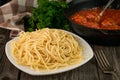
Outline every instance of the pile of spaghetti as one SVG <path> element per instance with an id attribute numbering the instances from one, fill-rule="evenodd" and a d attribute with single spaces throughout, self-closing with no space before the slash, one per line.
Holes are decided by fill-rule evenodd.
<path id="1" fill-rule="evenodd" d="M 11 43 L 12 53 L 13 57 L 14 57 L 18 64 L 31 67 L 32 69 L 37 70 L 51 70 L 56 69 L 67 66 L 79 63 L 83 59 L 82 54 L 82 48 L 75 38 L 70 34 L 62 30 L 55 29 L 43 28 L 45 29 L 38 30 L 31 32 L 21 32 L 19 37 L 18 40 L 14 41 Z"/>

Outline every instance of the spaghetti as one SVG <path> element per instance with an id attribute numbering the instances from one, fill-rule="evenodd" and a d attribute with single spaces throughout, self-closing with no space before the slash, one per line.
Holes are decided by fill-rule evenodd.
<path id="1" fill-rule="evenodd" d="M 51 70 L 56 69 L 67 66 L 79 63 L 83 59 L 82 56 L 82 49 L 81 47 L 75 38 L 70 34 L 62 30 L 54 29 L 44 28 L 44 29 L 33 31 L 35 32 L 21 32 L 19 37 L 18 40 L 12 42 L 11 45 L 13 57 L 14 57 L 18 64 L 31 67 L 32 69 L 37 70 Z"/>

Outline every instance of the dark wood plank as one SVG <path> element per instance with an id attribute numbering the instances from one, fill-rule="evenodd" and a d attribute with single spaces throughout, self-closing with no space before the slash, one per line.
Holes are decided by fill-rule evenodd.
<path id="1" fill-rule="evenodd" d="M 1 45 L 0 48 L 0 61 L 1 61 L 4 51 L 4 45 Z"/>
<path id="2" fill-rule="evenodd" d="M 119 65 L 116 64 L 118 64 L 118 60 L 116 54 L 116 47 L 114 46 L 101 46 L 95 45 L 94 47 L 94 51 L 97 50 L 102 50 L 105 54 L 107 58 L 110 63 L 114 68 L 119 69 L 120 67 Z M 98 72 L 99 71 L 100 80 L 114 80 L 114 77 L 112 75 L 108 74 L 103 74 L 103 73 L 99 68 Z M 117 48 L 118 52 L 120 49 L 118 50 Z M 120 57 L 120 56 L 119 55 L 119 57 Z M 99 66 L 98 65 L 98 67 L 99 67 Z"/>
<path id="3" fill-rule="evenodd" d="M 19 74 L 19 70 L 12 65 L 7 58 L 5 52 L 5 45 L 6 43 L 9 39 L 9 30 L 1 29 L 0 27 L 0 35 L 4 35 L 5 36 L 3 40 L 1 40 L 0 44 L 1 42 L 0 46 L 1 44 L 0 49 L 0 80 L 18 80 Z"/>
<path id="4" fill-rule="evenodd" d="M 0 70 L 0 80 L 18 80 L 19 74 L 19 70 L 12 65 L 7 58 L 5 54 L 4 52 L 4 54 L 1 61 L 0 62 L 0 67 L 1 65 Z"/>
<path id="5" fill-rule="evenodd" d="M 120 78 L 120 46 L 116 46 L 118 47 L 115 47 L 115 52 L 117 53 L 113 56 L 114 58 L 115 64 L 114 64 L 116 67 L 117 72 L 118 72 Z"/>
<path id="6" fill-rule="evenodd" d="M 4 29 L 0 28 L 0 60 L 4 52 L 4 48 L 8 38 L 8 35 L 6 34 L 9 34 L 9 30 Z"/>
<path id="7" fill-rule="evenodd" d="M 58 74 L 46 76 L 32 76 L 23 72 L 21 72 L 20 80 L 27 80 L 25 79 L 32 80 L 100 80 L 98 79 L 97 68 L 96 67 L 94 57 L 93 59 L 84 65 L 76 69 L 66 72 Z"/>
<path id="8" fill-rule="evenodd" d="M 0 34 L 4 34 L 5 35 L 5 39 L 1 41 L 0 42 L 0 67 L 1 65 L 0 70 L 0 80 L 116 80 L 112 78 L 114 77 L 113 76 L 109 74 L 105 74 L 100 70 L 98 65 L 97 64 L 95 57 L 87 63 L 80 67 L 76 69 L 66 72 L 58 74 L 46 76 L 33 76 L 25 73 L 21 71 L 20 71 L 10 63 L 5 54 L 4 48 L 6 43 L 9 39 L 9 34 L 8 36 L 9 31 L 2 29 L 0 29 Z M 96 45 L 92 45 L 93 50 L 96 51 L 94 50 L 98 50 L 100 49 L 104 51 L 106 56 L 110 62 L 111 66 L 112 64 L 114 68 L 115 67 L 118 72 L 120 72 L 120 46 L 104 46 Z"/>

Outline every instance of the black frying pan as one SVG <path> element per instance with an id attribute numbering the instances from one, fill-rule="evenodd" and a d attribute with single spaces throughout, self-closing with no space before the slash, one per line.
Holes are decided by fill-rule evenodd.
<path id="1" fill-rule="evenodd" d="M 88 9 L 96 7 L 103 7 L 106 3 L 107 5 L 108 0 L 73 0 L 70 4 L 69 2 L 69 7 L 70 8 L 66 9 L 65 13 L 67 18 L 68 18 L 70 22 L 70 25 L 73 31 L 74 32 L 78 34 L 79 35 L 84 38 L 91 43 L 99 44 L 112 45 L 120 45 L 120 30 L 103 30 L 90 28 L 80 25 L 77 24 L 73 22 L 69 19 L 69 17 L 70 16 L 76 12 L 81 10 Z M 110 7 L 116 9 L 120 9 L 120 0 L 115 0 L 111 5 Z"/>

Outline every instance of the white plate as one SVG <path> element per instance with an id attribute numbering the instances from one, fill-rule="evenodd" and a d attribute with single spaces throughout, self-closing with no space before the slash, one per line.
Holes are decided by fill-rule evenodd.
<path id="1" fill-rule="evenodd" d="M 93 51 L 89 44 L 83 39 L 80 37 L 70 32 L 66 31 L 67 32 L 71 34 L 76 38 L 83 48 L 84 49 L 82 54 L 83 54 L 84 59 L 81 63 L 71 66 L 63 68 L 57 69 L 58 70 L 46 71 L 37 71 L 33 70 L 28 67 L 17 64 L 15 60 L 14 59 L 11 54 L 12 54 L 11 51 L 10 47 L 12 47 L 10 45 L 12 41 L 16 40 L 19 38 L 15 38 L 7 42 L 5 48 L 6 53 L 7 57 L 13 65 L 22 71 L 27 73 L 31 75 L 48 75 L 60 73 L 74 69 L 81 66 L 89 61 L 93 56 Z"/>

